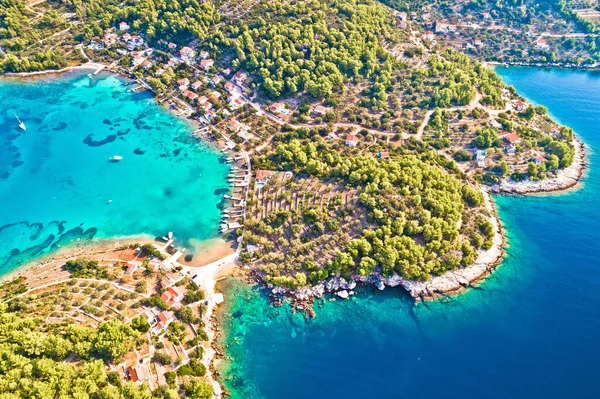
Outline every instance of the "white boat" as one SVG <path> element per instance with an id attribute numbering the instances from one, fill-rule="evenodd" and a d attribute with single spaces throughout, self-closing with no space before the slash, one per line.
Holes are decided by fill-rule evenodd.
<path id="1" fill-rule="evenodd" d="M 113 162 L 117 162 L 122 160 L 123 158 L 124 157 L 117 155 L 115 155 L 109 158 L 109 160 Z"/>
<path id="2" fill-rule="evenodd" d="M 173 233 L 172 232 L 168 232 L 168 237 L 170 241 L 173 237 Z"/>
<path id="3" fill-rule="evenodd" d="M 20 120 L 16 114 L 16 113 L 14 114 L 18 122 L 18 126 L 23 130 L 26 131 L 26 127 L 24 123 Z"/>

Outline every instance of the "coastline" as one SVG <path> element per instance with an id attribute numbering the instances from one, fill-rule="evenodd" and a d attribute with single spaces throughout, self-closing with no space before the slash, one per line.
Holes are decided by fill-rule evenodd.
<path id="1" fill-rule="evenodd" d="M 57 74 L 61 74 L 72 71 L 79 70 L 102 70 L 108 67 L 104 64 L 93 62 L 88 62 L 84 64 L 71 66 L 56 70 L 47 70 L 27 72 L 13 72 L 5 73 L 0 76 L 20 78 L 21 77 L 33 77 L 37 76 Z"/>
<path id="2" fill-rule="evenodd" d="M 576 137 L 573 142 L 575 152 L 573 162 L 571 165 L 564 169 L 557 171 L 556 177 L 538 181 L 529 181 L 517 182 L 506 180 L 490 188 L 491 193 L 512 195 L 521 194 L 539 194 L 556 192 L 560 192 L 575 188 L 580 184 L 588 165 L 585 149 L 585 143 Z"/>
<path id="3" fill-rule="evenodd" d="M 43 269 L 53 262 L 66 260 L 70 258 L 90 256 L 99 253 L 104 253 L 114 251 L 120 247 L 135 244 L 155 243 L 154 237 L 147 234 L 97 239 L 83 243 L 77 241 L 53 251 L 39 255 L 7 272 L 0 275 L 0 282 L 7 281 L 24 274 Z"/>

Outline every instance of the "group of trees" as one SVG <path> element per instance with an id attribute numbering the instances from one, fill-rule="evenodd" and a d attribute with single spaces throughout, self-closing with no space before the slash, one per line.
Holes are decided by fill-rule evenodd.
<path id="1" fill-rule="evenodd" d="M 278 259 L 288 265 L 282 268 L 265 265 L 269 283 L 297 288 L 309 282 L 314 283 L 335 275 L 349 276 L 353 273 L 368 275 L 379 269 L 386 276 L 394 271 L 406 278 L 417 280 L 428 280 L 431 274 L 440 274 L 455 268 L 472 264 L 475 260 L 477 248 L 490 248 L 494 232 L 480 226 L 486 219 L 483 209 L 483 195 L 456 176 L 452 165 L 432 151 L 401 155 L 385 160 L 365 155 L 354 156 L 336 151 L 331 144 L 316 137 L 300 139 L 282 135 L 268 160 L 258 161 L 275 165 L 284 170 L 292 170 L 297 174 L 330 181 L 360 192 L 358 208 L 337 210 L 337 216 L 359 220 L 359 215 L 366 213 L 367 224 L 344 246 L 333 257 L 304 260 L 302 268 L 298 270 L 298 261 L 289 258 L 289 253 L 283 258 L 268 254 L 273 248 L 263 248 L 270 260 Z M 297 231 L 306 231 L 306 240 L 314 240 L 328 232 L 329 211 L 324 214 L 314 209 L 304 210 L 301 224 Z M 267 217 L 262 223 L 270 224 L 271 229 L 257 225 L 255 221 L 249 221 L 251 234 L 273 234 L 289 217 L 296 221 L 287 226 L 294 236 L 294 223 L 300 223 L 293 213 L 271 218 Z M 447 165 L 451 172 L 442 169 L 438 164 Z"/>
<path id="2" fill-rule="evenodd" d="M 138 386 L 132 383 L 123 383 L 118 379 L 110 383 L 105 370 L 105 361 L 115 360 L 132 349 L 139 336 L 131 327 L 118 320 L 113 320 L 100 324 L 96 330 L 75 324 L 55 325 L 45 325 L 38 319 L 22 317 L 15 313 L 7 313 L 4 309 L 0 309 L 0 392 L 0 396 L 15 398 L 85 398 L 89 397 L 108 398 L 151 399 L 151 394 L 146 386 Z M 64 362 L 69 356 L 80 362 Z"/>
<path id="3" fill-rule="evenodd" d="M 372 79 L 391 69 L 393 61 L 381 47 L 380 42 L 383 35 L 392 36 L 393 21 L 388 10 L 376 2 L 369 0 L 328 0 L 303 2 L 263 1 L 256 5 L 250 14 L 236 25 L 229 27 L 229 34 L 237 57 L 236 64 L 257 75 L 262 89 L 272 98 L 291 95 L 305 91 L 316 97 L 327 97 L 344 90 L 345 84 L 349 79 L 365 78 Z"/>

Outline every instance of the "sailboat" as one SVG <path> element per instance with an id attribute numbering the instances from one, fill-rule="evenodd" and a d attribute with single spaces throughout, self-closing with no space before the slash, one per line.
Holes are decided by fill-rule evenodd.
<path id="1" fill-rule="evenodd" d="M 16 113 L 14 114 L 18 122 L 18 126 L 23 130 L 26 131 L 26 127 L 24 123 L 20 120 L 16 114 Z"/>

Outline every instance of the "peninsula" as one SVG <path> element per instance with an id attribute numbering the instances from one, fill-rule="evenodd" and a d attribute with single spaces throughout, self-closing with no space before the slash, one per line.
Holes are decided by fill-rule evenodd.
<path id="1" fill-rule="evenodd" d="M 517 15 L 486 2 L 458 4 L 451 11 L 435 2 L 419 4 L 365 0 L 195 2 L 186 0 L 173 4 L 156 0 L 127 3 L 86 0 L 82 2 L 16 0 L 0 7 L 0 70 L 14 77 L 90 67 L 91 82 L 101 69 L 129 78 L 132 91 L 152 91 L 159 102 L 196 125 L 194 135 L 220 150 L 231 169 L 220 231 L 237 246 L 232 254 L 202 267 L 191 267 L 165 244 L 128 242 L 107 248 L 62 256 L 25 270 L 0 286 L 3 355 L 19 366 L 0 370 L 11 382 L 0 386 L 0 392 L 22 397 L 90 394 L 106 397 L 209 398 L 223 395 L 211 372 L 213 327 L 210 316 L 223 297 L 215 291 L 215 276 L 237 261 L 270 290 L 274 304 L 290 297 L 297 308 L 312 314 L 311 301 L 328 293 L 347 299 L 359 284 L 402 286 L 416 299 L 435 298 L 467 287 L 493 270 L 503 256 L 503 232 L 490 193 L 530 193 L 563 190 L 578 184 L 585 167 L 585 147 L 572 130 L 555 122 L 544 107 L 529 103 L 481 61 L 548 63 L 550 48 L 540 48 L 548 36 L 536 23 L 522 37 L 541 36 L 518 57 L 496 52 L 490 57 L 478 32 L 510 32 Z M 581 37 L 590 46 L 576 46 L 562 64 L 596 67 L 595 25 L 586 25 Z M 583 24 L 574 12 L 558 5 L 549 13 L 535 8 L 528 18 L 540 15 L 576 30 Z M 62 383 L 46 378 L 54 366 Z M 26 376 L 28 367 L 41 372 Z M 573 62 L 584 53 L 589 60 Z"/>

